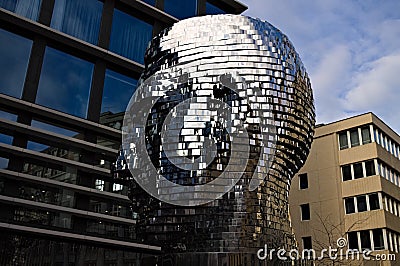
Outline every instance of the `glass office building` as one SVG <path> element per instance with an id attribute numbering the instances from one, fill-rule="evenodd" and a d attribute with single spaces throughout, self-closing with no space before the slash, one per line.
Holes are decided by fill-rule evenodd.
<path id="1" fill-rule="evenodd" d="M 144 68 L 144 55 L 148 42 L 163 29 L 184 18 L 201 15 L 227 13 L 239 14 L 247 8 L 234 0 L 209 1 L 201 0 L 148 0 L 144 1 L 116 0 L 0 0 L 0 72 L 0 228 L 2 236 L 0 243 L 0 265 L 23 265 L 29 263 L 37 265 L 141 265 L 154 265 L 157 255 L 162 252 L 158 244 L 150 245 L 137 234 L 136 225 L 138 214 L 131 207 L 127 187 L 123 180 L 114 179 L 110 169 L 117 156 L 121 141 L 121 115 L 136 87 L 137 81 Z"/>

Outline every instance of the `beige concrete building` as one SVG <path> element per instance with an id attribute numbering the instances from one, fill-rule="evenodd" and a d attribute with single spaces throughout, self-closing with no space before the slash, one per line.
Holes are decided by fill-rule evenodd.
<path id="1" fill-rule="evenodd" d="M 337 248 L 337 239 L 344 238 L 340 244 L 346 247 L 339 249 L 337 262 L 345 263 L 346 253 L 350 259 L 348 263 L 357 265 L 400 265 L 400 136 L 376 116 L 372 113 L 368 113 L 317 127 L 314 140 L 310 154 L 305 165 L 293 179 L 290 194 L 290 209 L 293 227 L 300 250 L 314 248 L 318 258 L 322 249 Z M 358 261 L 351 259 L 353 253 L 355 257 L 366 249 L 372 250 L 371 261 Z M 321 261 L 316 265 L 322 265 Z"/>

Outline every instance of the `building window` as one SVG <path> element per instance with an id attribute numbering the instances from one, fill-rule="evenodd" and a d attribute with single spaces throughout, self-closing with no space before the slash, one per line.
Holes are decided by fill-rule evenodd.
<path id="1" fill-rule="evenodd" d="M 38 19 L 41 2 L 40 0 L 0 0 L 0 7 L 32 20 L 36 20 Z"/>
<path id="2" fill-rule="evenodd" d="M 374 161 L 366 161 L 365 164 L 366 174 L 367 178 L 368 176 L 372 176 L 376 174 L 375 171 L 375 166 Z"/>
<path id="3" fill-rule="evenodd" d="M 118 192 L 123 190 L 123 185 L 115 183 L 113 185 L 113 190 L 114 192 Z"/>
<path id="4" fill-rule="evenodd" d="M 400 173 L 391 168 L 384 163 L 380 161 L 378 163 L 378 170 L 380 175 L 389 181 L 393 183 L 398 186 L 399 186 L 399 181 Z"/>
<path id="5" fill-rule="evenodd" d="M 382 229 L 375 229 L 371 231 L 373 232 L 374 251 L 375 250 L 383 250 L 384 248 L 384 241 L 383 236 Z"/>
<path id="6" fill-rule="evenodd" d="M 368 126 L 361 128 L 362 142 L 364 144 L 372 143 L 371 142 L 371 140 L 370 127 Z"/>
<path id="7" fill-rule="evenodd" d="M 104 191 L 104 189 L 105 181 L 100 179 L 96 179 L 95 182 L 95 187 L 97 190 Z"/>
<path id="8" fill-rule="evenodd" d="M 364 230 L 366 231 L 360 231 L 361 248 L 362 250 L 369 249 L 367 250 L 372 250 L 371 243 L 370 234 L 369 230 Z"/>
<path id="9" fill-rule="evenodd" d="M 142 64 L 144 63 L 144 55 L 148 44 L 152 37 L 152 25 L 145 22 L 116 9 L 114 11 L 110 41 L 110 51 L 114 52 L 127 58 L 135 61 Z"/>
<path id="10" fill-rule="evenodd" d="M 11 136 L 0 133 L 0 143 L 9 144 L 7 145 L 12 145 L 13 140 L 13 136 Z"/>
<path id="11" fill-rule="evenodd" d="M 87 0 L 83 1 L 79 0 L 55 0 L 54 10 L 51 23 L 51 27 L 55 29 L 93 44 L 97 44 L 98 40 L 103 4 L 101 1 L 95 0 Z"/>
<path id="12" fill-rule="evenodd" d="M 136 89 L 137 84 L 136 80 L 107 69 L 105 77 L 103 95 L 101 113 L 109 112 L 114 113 L 124 112 L 126 109 L 130 99 Z"/>
<path id="13" fill-rule="evenodd" d="M 339 134 L 339 138 L 340 150 L 346 149 L 350 146 L 348 146 L 348 141 L 347 132 L 343 132 Z"/>
<path id="14" fill-rule="evenodd" d="M 358 212 L 362 212 L 367 211 L 367 204 L 366 197 L 364 194 L 363 196 L 359 196 L 355 199 L 357 199 L 357 208 Z"/>
<path id="15" fill-rule="evenodd" d="M 0 80 L 0 93 L 6 94 L 13 97 L 19 98 L 21 97 L 30 54 L 32 43 L 32 41 L 4 30 L 0 29 L 0 43 L 4 45 L 2 45 L 0 51 L 0 67 L 1 71 Z"/>
<path id="16" fill-rule="evenodd" d="M 342 175 L 343 181 L 347 181 L 352 180 L 351 167 L 350 165 L 346 165 L 341 167 L 342 171 Z"/>
<path id="17" fill-rule="evenodd" d="M 375 210 L 380 209 L 379 198 L 378 194 L 376 193 L 368 195 L 369 201 L 370 210 Z"/>
<path id="18" fill-rule="evenodd" d="M 348 235 L 348 248 L 353 250 L 357 250 L 359 249 L 358 244 L 358 237 L 357 232 L 349 232 Z"/>
<path id="19" fill-rule="evenodd" d="M 206 14 L 210 15 L 221 14 L 225 14 L 227 13 L 223 10 L 208 2 L 206 2 Z"/>
<path id="20" fill-rule="evenodd" d="M 387 195 L 383 195 L 382 198 L 382 199 L 384 203 L 385 210 L 395 215 L 396 216 L 400 217 L 400 204 L 398 200 L 391 197 Z"/>
<path id="21" fill-rule="evenodd" d="M 387 136 L 378 129 L 374 127 L 373 131 L 374 133 L 374 141 L 380 145 L 390 153 L 396 157 L 398 159 L 400 159 L 399 146 L 399 144 Z"/>
<path id="22" fill-rule="evenodd" d="M 301 212 L 301 217 L 303 221 L 310 220 L 310 208 L 309 204 L 302 204 L 301 206 L 300 204 Z"/>
<path id="23" fill-rule="evenodd" d="M 155 4 L 156 0 L 142 0 L 142 1 L 147 3 L 148 4 L 153 5 L 151 6 L 155 6 Z"/>
<path id="24" fill-rule="evenodd" d="M 312 249 L 312 240 L 311 236 L 307 236 L 309 237 L 303 237 L 302 239 L 303 245 L 303 249 Z"/>
<path id="25" fill-rule="evenodd" d="M 308 177 L 307 173 L 303 173 L 305 174 L 300 174 L 299 177 L 299 181 L 300 189 L 307 189 L 308 187 Z"/>
<path id="26" fill-rule="evenodd" d="M 102 204 L 100 203 L 95 203 L 93 206 L 93 211 L 97 213 L 102 213 Z"/>
<path id="27" fill-rule="evenodd" d="M 350 135 L 351 147 L 359 146 L 360 144 L 358 129 L 355 129 L 350 131 Z"/>
<path id="28" fill-rule="evenodd" d="M 45 54 L 42 71 L 38 88 L 36 103 L 56 110 L 80 117 L 86 117 L 87 107 L 93 69 L 93 64 L 57 50 L 47 47 Z"/>
<path id="29" fill-rule="evenodd" d="M 350 214 L 355 213 L 355 209 L 354 198 L 346 198 L 345 201 L 345 208 L 346 214 Z"/>
<path id="30" fill-rule="evenodd" d="M 195 16 L 197 13 L 197 0 L 187 0 L 183 1 L 179 0 L 164 0 L 164 11 L 169 14 L 179 19 L 183 19 Z"/>
<path id="31" fill-rule="evenodd" d="M 381 206 L 378 193 L 372 193 L 374 194 L 365 195 L 361 195 L 354 197 L 346 198 L 344 199 L 345 205 L 345 210 L 346 214 L 351 214 L 357 212 L 361 212 L 370 211 L 374 210 L 381 209 Z M 357 206 L 357 208 L 354 207 Z"/>
<path id="32" fill-rule="evenodd" d="M 364 177 L 363 172 L 363 170 L 362 163 L 355 163 L 354 165 L 353 163 L 354 178 L 356 179 Z"/>

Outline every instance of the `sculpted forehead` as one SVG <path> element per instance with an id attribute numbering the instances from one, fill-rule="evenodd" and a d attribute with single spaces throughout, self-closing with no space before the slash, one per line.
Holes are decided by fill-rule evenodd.
<path id="1" fill-rule="evenodd" d="M 304 77 L 306 72 L 300 59 L 287 37 L 269 23 L 247 17 L 235 15 L 215 15 L 213 16 L 196 17 L 179 22 L 154 39 L 146 57 L 146 70 L 154 73 L 156 70 L 179 66 L 187 68 L 192 73 L 196 71 L 213 70 L 214 72 L 208 71 L 207 75 L 217 75 L 228 70 L 237 71 L 240 75 L 245 76 L 247 81 L 271 81 L 266 76 L 283 77 L 288 81 L 293 81 L 295 76 L 299 74 Z"/>

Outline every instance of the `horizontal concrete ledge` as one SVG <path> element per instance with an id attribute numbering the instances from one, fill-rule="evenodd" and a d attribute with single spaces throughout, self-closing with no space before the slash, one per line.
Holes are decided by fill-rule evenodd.
<path id="1" fill-rule="evenodd" d="M 161 253 L 161 247 L 143 244 L 123 241 L 109 239 L 77 234 L 57 231 L 37 228 L 0 222 L 0 228 L 28 233 L 39 234 L 64 239 L 73 240 L 83 242 L 87 242 L 97 244 L 127 248 L 132 249 L 139 251 L 147 251 L 150 253 Z"/>
<path id="2" fill-rule="evenodd" d="M 32 208 L 36 208 L 43 209 L 50 211 L 59 212 L 63 212 L 82 217 L 89 218 L 97 220 L 106 221 L 125 224 L 132 225 L 136 224 L 136 221 L 131 219 L 108 215 L 82 210 L 56 205 L 40 202 L 33 201 L 17 198 L 0 195 L 0 201 L 10 203 L 13 205 L 28 206 Z"/>
<path id="3" fill-rule="evenodd" d="M 19 157 L 27 158 L 38 161 L 43 162 L 49 165 L 63 166 L 67 166 L 75 168 L 83 171 L 87 173 L 91 173 L 106 177 L 111 179 L 111 172 L 110 170 L 91 165 L 71 160 L 59 157 L 54 156 L 47 154 L 26 149 L 6 144 L 0 142 L 0 151 L 2 154 L 6 154 Z"/>
<path id="4" fill-rule="evenodd" d="M 118 150 L 92 143 L 79 139 L 75 137 L 70 137 L 59 134 L 30 126 L 16 122 L 0 118 L 0 132 L 2 131 L 6 134 L 12 132 L 20 133 L 21 134 L 25 134 L 29 136 L 40 140 L 50 142 L 50 145 L 62 145 L 69 148 L 72 147 L 98 153 L 103 154 L 108 157 L 115 159 L 118 153 Z"/>
<path id="5" fill-rule="evenodd" d="M 58 111 L 39 105 L 32 103 L 19 99 L 0 93 L 0 100 L 1 104 L 0 109 L 9 110 L 17 112 L 24 111 L 30 113 L 35 118 L 53 121 L 55 125 L 60 124 L 61 120 L 61 124 L 72 130 L 85 131 L 90 131 L 107 138 L 120 141 L 122 137 L 121 131 L 116 129 L 105 126 L 98 123 L 92 122 L 82 118 L 77 117 Z"/>
<path id="6" fill-rule="evenodd" d="M 79 193 L 92 195 L 96 197 L 109 199 L 113 199 L 128 203 L 130 202 L 129 197 L 119 194 L 104 191 L 100 191 L 94 188 L 85 187 L 69 183 L 58 181 L 57 180 L 40 177 L 35 176 L 4 169 L 0 169 L 0 176 L 3 177 L 15 179 L 38 184 L 42 184 L 46 186 L 56 187 L 68 189 L 72 190 Z"/>

